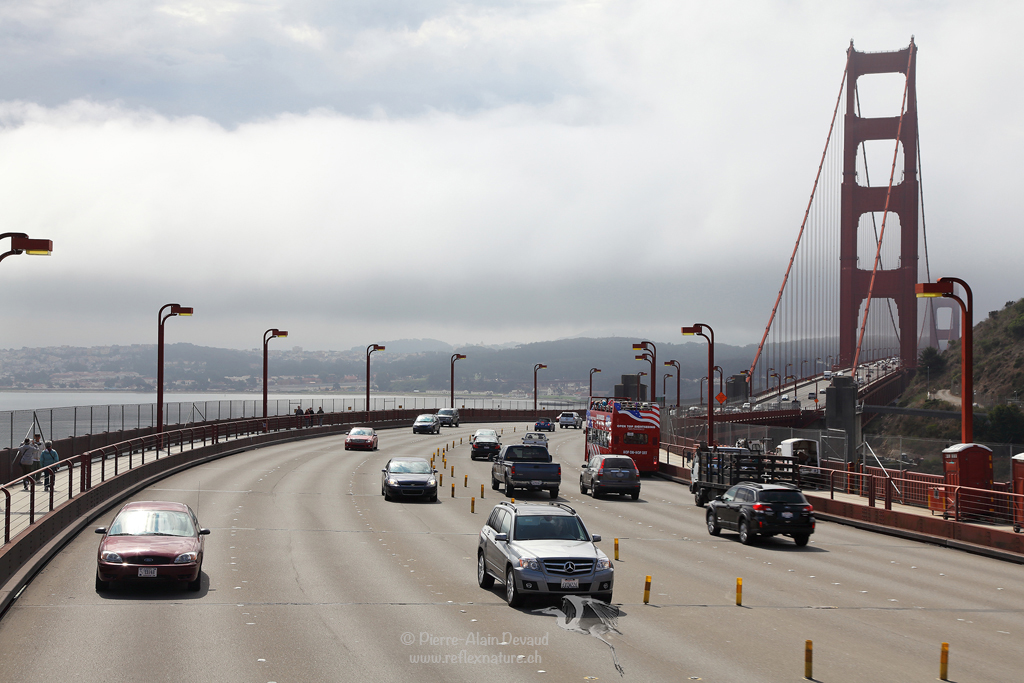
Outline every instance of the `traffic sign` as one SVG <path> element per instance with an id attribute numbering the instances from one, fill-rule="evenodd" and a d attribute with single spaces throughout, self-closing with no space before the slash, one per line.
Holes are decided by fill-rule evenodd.
<path id="1" fill-rule="evenodd" d="M 715 398 L 720 404 L 724 404 L 727 400 L 727 396 L 723 393 L 720 392 Z"/>

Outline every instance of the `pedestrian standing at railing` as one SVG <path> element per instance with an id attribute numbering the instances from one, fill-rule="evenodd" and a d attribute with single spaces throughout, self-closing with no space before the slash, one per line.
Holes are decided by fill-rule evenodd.
<path id="1" fill-rule="evenodd" d="M 307 427 L 311 426 L 313 418 L 314 412 L 311 406 L 305 411 L 305 423 Z"/>
<path id="2" fill-rule="evenodd" d="M 33 463 L 34 449 L 29 438 L 26 438 L 23 443 L 19 448 L 17 458 L 23 476 L 28 475 L 33 471 Z M 23 478 L 23 490 L 28 490 L 28 480 Z"/>
<path id="3" fill-rule="evenodd" d="M 59 455 L 52 447 L 52 441 L 45 441 L 45 448 L 40 455 L 40 468 L 47 468 L 48 466 L 57 464 L 59 460 Z M 53 487 L 55 471 L 50 469 L 44 469 L 44 491 L 49 490 Z"/>
<path id="4" fill-rule="evenodd" d="M 322 406 L 317 410 L 316 416 L 317 414 L 318 418 L 318 426 L 322 426 L 323 424 L 323 416 L 325 413 Z"/>

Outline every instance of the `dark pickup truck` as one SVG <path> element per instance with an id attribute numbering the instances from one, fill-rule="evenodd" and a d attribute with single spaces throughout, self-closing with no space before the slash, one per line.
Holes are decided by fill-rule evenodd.
<path id="1" fill-rule="evenodd" d="M 548 490 L 553 498 L 557 498 L 561 477 L 561 466 L 553 461 L 546 447 L 521 444 L 509 444 L 502 447 L 493 464 L 491 476 L 491 486 L 493 490 L 498 490 L 500 486 L 504 485 L 506 496 L 512 497 L 516 489 L 531 490 Z"/>
<path id="2" fill-rule="evenodd" d="M 716 447 L 710 450 L 700 450 L 694 456 L 691 467 L 691 478 L 690 491 L 694 494 L 696 506 L 703 507 L 707 501 L 716 497 L 734 485 L 744 481 L 758 482 L 764 484 L 791 484 L 799 488 L 800 483 L 799 466 L 793 457 L 770 454 L 737 447 Z"/>

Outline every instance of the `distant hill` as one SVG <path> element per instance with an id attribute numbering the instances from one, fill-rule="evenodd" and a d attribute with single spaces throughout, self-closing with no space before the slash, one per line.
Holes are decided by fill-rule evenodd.
<path id="1" fill-rule="evenodd" d="M 989 312 L 987 317 L 974 326 L 973 347 L 975 420 L 974 424 L 975 440 L 1005 443 L 1024 443 L 1024 417 L 1018 402 L 1024 393 L 1024 298 L 1015 302 L 1007 302 L 1003 309 Z M 961 347 L 959 341 L 953 341 L 946 350 L 924 349 L 920 350 L 917 374 L 899 402 L 903 406 L 956 411 L 960 408 L 941 398 L 940 391 L 948 392 L 959 399 L 961 391 Z M 871 422 L 870 432 L 960 440 L 960 421 L 887 416 Z"/>

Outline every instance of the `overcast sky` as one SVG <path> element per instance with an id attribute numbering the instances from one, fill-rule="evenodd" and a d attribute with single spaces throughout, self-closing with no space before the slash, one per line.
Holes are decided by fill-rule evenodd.
<path id="1" fill-rule="evenodd" d="M 0 265 L 0 347 L 154 343 L 156 310 L 169 301 L 195 307 L 195 318 L 169 322 L 168 341 L 238 348 L 255 348 L 269 326 L 289 329 L 288 345 L 336 350 L 396 338 L 431 337 L 452 343 L 493 343 L 618 334 L 678 342 L 680 324 L 712 323 L 721 342 L 740 345 L 759 341 L 810 193 L 851 37 L 860 51 L 898 50 L 917 39 L 921 152 L 932 274 L 960 276 L 973 285 L 978 317 L 1024 294 L 1021 161 L 1024 156 L 1024 65 L 1018 45 L 1024 2 L 627 2 L 382 0 L 337 1 L 7 0 L 0 5 L 0 228 L 54 240 L 52 258 L 10 257 Z M 901 85 L 864 99 L 865 115 L 898 114 Z"/>

